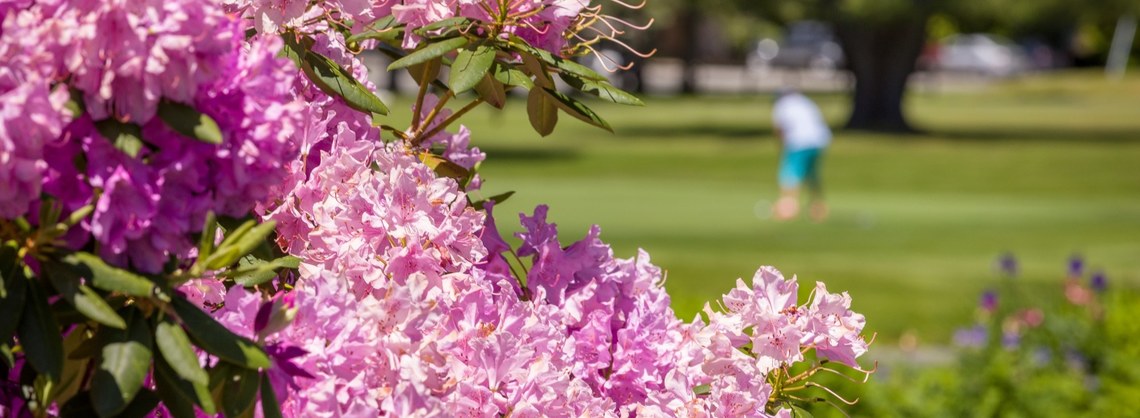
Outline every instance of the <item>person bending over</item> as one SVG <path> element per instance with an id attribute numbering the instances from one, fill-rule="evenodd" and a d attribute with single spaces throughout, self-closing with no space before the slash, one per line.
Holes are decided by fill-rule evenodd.
<path id="1" fill-rule="evenodd" d="M 780 189 L 780 196 L 773 208 L 774 218 L 781 221 L 793 219 L 798 215 L 800 208 L 800 193 L 801 185 L 807 185 L 811 218 L 818 222 L 824 220 L 828 214 L 828 209 L 823 199 L 821 181 L 819 173 L 821 157 L 831 139 L 831 132 L 823 118 L 819 109 L 809 98 L 793 90 L 785 89 L 778 92 L 773 108 L 773 125 L 781 146 L 781 157 L 778 177 Z"/>

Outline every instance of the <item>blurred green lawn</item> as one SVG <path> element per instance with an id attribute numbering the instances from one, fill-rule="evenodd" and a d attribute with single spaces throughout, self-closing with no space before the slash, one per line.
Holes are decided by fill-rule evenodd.
<path id="1" fill-rule="evenodd" d="M 500 229 L 518 231 L 517 213 L 547 203 L 567 245 L 596 223 L 618 257 L 632 257 L 638 247 L 648 250 L 654 262 L 667 270 L 667 286 L 678 314 L 688 320 L 708 301 L 728 290 L 739 276 L 749 280 L 758 265 L 771 265 L 799 278 L 804 295 L 818 279 L 832 291 L 849 290 L 856 309 L 866 314 L 869 328 L 890 342 L 911 331 L 922 343 L 946 343 L 953 329 L 968 322 L 980 292 L 999 279 L 992 266 L 997 256 L 1009 250 L 1020 260 L 1023 280 L 1039 281 L 1041 286 L 1059 286 L 1070 253 L 1084 254 L 1093 268 L 1103 268 L 1114 286 L 1140 286 L 1140 76 L 1111 84 L 1097 72 L 1030 77 L 1004 82 L 980 92 L 914 92 L 907 103 L 912 122 L 929 133 L 922 136 L 892 136 L 838 132 L 824 163 L 824 178 L 833 215 L 822 225 L 803 220 L 780 224 L 769 219 L 769 206 L 776 195 L 777 148 L 770 130 L 770 96 L 647 98 L 647 107 L 635 108 L 588 102 L 616 128 L 612 135 L 561 114 L 558 128 L 549 138 L 540 138 L 528 127 L 523 100 L 510 101 L 507 113 L 481 108 L 465 118 L 476 144 L 489 154 L 481 169 L 486 196 L 514 189 L 517 194 L 496 209 Z M 833 126 L 841 125 L 848 108 L 843 95 L 816 96 Z M 393 107 L 408 107 L 406 98 Z M 405 110 L 395 120 L 407 121 Z"/>

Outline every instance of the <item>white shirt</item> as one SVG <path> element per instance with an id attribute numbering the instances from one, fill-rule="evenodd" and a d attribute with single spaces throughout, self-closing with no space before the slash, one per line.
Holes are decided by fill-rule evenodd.
<path id="1" fill-rule="evenodd" d="M 819 109 L 811 100 L 799 93 L 790 93 L 778 99 L 773 108 L 773 124 L 783 132 L 785 145 L 790 151 L 812 148 L 825 148 L 831 140 L 831 133 L 823 118 Z"/>

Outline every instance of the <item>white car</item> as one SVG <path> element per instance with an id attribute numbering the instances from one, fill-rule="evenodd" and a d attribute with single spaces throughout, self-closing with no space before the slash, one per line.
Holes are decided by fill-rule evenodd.
<path id="1" fill-rule="evenodd" d="M 987 34 L 963 34 L 948 37 L 942 40 L 939 47 L 935 64 L 937 69 L 950 72 L 964 72 L 992 76 L 1003 77 L 1016 74 L 1029 69 L 1028 59 L 1018 46 L 1003 38 Z"/>

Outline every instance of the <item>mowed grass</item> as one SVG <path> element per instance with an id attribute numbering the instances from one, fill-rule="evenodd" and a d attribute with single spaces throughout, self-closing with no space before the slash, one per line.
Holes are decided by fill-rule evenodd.
<path id="1" fill-rule="evenodd" d="M 1043 290 L 1059 287 L 1070 253 L 1082 253 L 1093 268 L 1105 269 L 1113 286 L 1140 287 L 1140 76 L 1109 84 L 1097 73 L 1031 77 L 999 84 L 978 93 L 912 93 L 907 104 L 912 121 L 928 133 L 916 137 L 838 132 L 824 163 L 824 181 L 833 216 L 822 224 L 801 220 L 781 224 L 770 219 L 769 208 L 776 195 L 777 149 L 770 125 L 770 96 L 646 98 L 647 107 L 637 108 L 587 102 L 616 128 L 613 135 L 562 115 L 555 133 L 542 139 L 529 128 L 522 99 L 510 102 L 506 113 L 480 108 L 464 120 L 473 132 L 473 142 L 489 154 L 481 169 L 485 196 L 511 190 L 518 193 L 496 209 L 498 225 L 509 233 L 519 230 L 516 214 L 546 203 L 567 245 L 597 223 L 618 257 L 632 257 L 643 247 L 667 273 L 666 285 L 678 315 L 687 320 L 732 286 L 738 277 L 748 280 L 759 265 L 771 265 L 799 278 L 802 295 L 823 280 L 831 291 L 849 291 L 856 310 L 866 313 L 869 329 L 890 342 L 909 332 L 924 343 L 946 344 L 953 329 L 970 321 L 979 293 L 999 280 L 992 262 L 1006 250 L 1018 256 L 1024 280 L 1036 281 Z M 841 125 L 848 106 L 843 95 L 816 96 L 833 126 Z M 408 120 L 404 110 L 394 120 Z M 408 107 L 405 98 L 394 107 Z"/>

